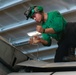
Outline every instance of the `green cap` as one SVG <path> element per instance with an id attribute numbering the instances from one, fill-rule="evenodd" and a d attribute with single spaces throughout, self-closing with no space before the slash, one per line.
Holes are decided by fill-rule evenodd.
<path id="1" fill-rule="evenodd" d="M 33 6 L 31 7 L 24 12 L 24 14 L 26 17 L 28 21 L 28 18 L 30 18 L 35 14 L 33 13 L 39 12 L 43 12 L 43 7 L 39 6 Z"/>

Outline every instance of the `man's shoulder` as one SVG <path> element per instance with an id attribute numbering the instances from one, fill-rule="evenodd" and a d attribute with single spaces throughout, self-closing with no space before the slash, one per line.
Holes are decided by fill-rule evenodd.
<path id="1" fill-rule="evenodd" d="M 58 11 L 51 11 L 47 13 L 49 14 L 47 15 L 51 16 L 55 16 L 60 15 L 61 17 L 61 13 Z"/>
<path id="2" fill-rule="evenodd" d="M 52 11 L 48 12 L 50 14 L 55 13 L 59 13 L 61 12 L 54 10 L 56 11 Z"/>

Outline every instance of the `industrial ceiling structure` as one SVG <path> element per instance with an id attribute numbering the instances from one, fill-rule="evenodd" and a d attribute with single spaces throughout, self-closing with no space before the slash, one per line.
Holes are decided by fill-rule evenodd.
<path id="1" fill-rule="evenodd" d="M 1 36 L 5 39 L 11 44 L 21 51 L 25 54 L 26 54 L 30 57 L 39 59 L 40 60 L 48 60 L 46 61 L 53 59 L 54 57 L 55 51 L 57 47 L 57 46 L 56 42 L 57 43 L 53 38 L 52 46 L 48 47 L 44 47 L 43 45 L 39 44 L 34 45 L 30 45 L 27 43 L 30 37 L 27 34 L 27 33 L 32 31 L 36 31 L 36 27 L 37 23 L 33 20 L 32 19 L 26 20 L 26 17 L 24 15 L 24 11 L 30 6 L 35 5 L 39 5 L 44 7 L 44 11 L 47 12 L 54 10 L 58 10 L 61 14 L 62 13 L 67 20 L 68 21 L 76 21 L 75 18 L 76 20 L 75 16 L 76 16 L 75 12 L 76 14 L 76 0 L 0 0 L 0 36 Z"/>

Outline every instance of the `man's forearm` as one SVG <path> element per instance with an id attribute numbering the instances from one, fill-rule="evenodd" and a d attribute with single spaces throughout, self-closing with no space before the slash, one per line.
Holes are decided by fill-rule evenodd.
<path id="1" fill-rule="evenodd" d="M 49 44 L 48 43 L 47 41 L 42 39 L 41 37 L 40 39 L 40 43 L 41 43 L 45 45 Z"/>
<path id="2" fill-rule="evenodd" d="M 45 28 L 45 33 L 49 33 L 54 34 L 55 32 L 53 28 L 47 28 L 46 30 Z"/>

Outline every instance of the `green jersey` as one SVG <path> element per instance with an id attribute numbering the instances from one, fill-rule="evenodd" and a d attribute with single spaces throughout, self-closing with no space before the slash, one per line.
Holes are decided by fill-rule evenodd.
<path id="1" fill-rule="evenodd" d="M 67 23 L 61 14 L 57 11 L 53 11 L 46 14 L 49 15 L 46 17 L 48 17 L 46 21 L 47 22 L 42 22 L 42 27 L 45 29 L 49 28 L 53 28 L 56 33 L 54 34 L 47 33 L 49 34 L 45 33 L 42 33 L 42 38 L 47 41 L 48 41 L 47 47 L 48 46 L 52 45 L 51 44 L 51 37 L 57 40 L 57 41 L 60 40 L 62 34 L 66 26 L 66 22 Z"/>

